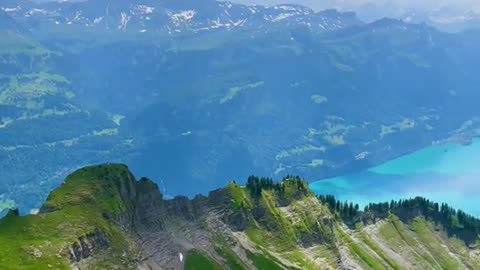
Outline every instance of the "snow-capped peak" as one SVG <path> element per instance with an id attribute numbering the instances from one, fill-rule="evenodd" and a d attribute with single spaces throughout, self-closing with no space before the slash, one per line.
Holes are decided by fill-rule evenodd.
<path id="1" fill-rule="evenodd" d="M 228 2 L 207 1 L 201 6 L 185 1 L 179 4 L 175 1 L 162 1 L 162 3 L 152 0 L 131 0 L 113 1 L 88 0 L 77 2 L 54 2 L 24 6 L 3 7 L 2 10 L 15 18 L 35 18 L 29 28 L 33 29 L 40 26 L 59 27 L 64 24 L 70 25 L 72 24 L 98 28 L 102 27 L 109 31 L 115 31 L 156 32 L 165 32 L 170 33 L 188 31 L 203 31 L 223 29 L 231 30 L 235 28 L 250 27 L 257 29 L 263 28 L 271 24 L 279 24 L 292 25 L 299 24 L 316 29 L 318 31 L 335 30 L 355 24 L 361 23 L 358 19 L 354 18 L 343 19 L 340 12 L 335 13 L 335 19 L 329 14 L 316 13 L 312 10 L 303 6 L 286 4 L 269 7 L 258 5 L 249 6 Z M 46 21 L 39 25 L 39 20 Z M 113 28 L 109 26 L 117 25 Z"/>

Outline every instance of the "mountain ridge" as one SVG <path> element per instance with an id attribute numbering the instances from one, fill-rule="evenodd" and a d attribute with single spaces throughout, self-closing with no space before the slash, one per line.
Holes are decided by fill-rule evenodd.
<path id="1" fill-rule="evenodd" d="M 16 211 L 10 211 L 0 222 L 0 266 L 4 269 L 21 266 L 27 269 L 151 269 L 218 269 L 238 270 L 245 269 L 293 270 L 298 269 L 405 269 L 441 269 L 445 267 L 461 267 L 465 269 L 473 269 L 480 264 L 477 248 L 478 236 L 468 248 L 462 240 L 445 234 L 441 226 L 411 210 L 411 223 L 406 223 L 394 215 L 382 211 L 382 204 L 369 206 L 387 215 L 349 228 L 345 226 L 338 212 L 330 206 L 331 199 L 323 198 L 319 199 L 309 191 L 306 182 L 296 177 L 287 177 L 281 182 L 276 183 L 268 178 L 249 177 L 246 186 L 242 187 L 233 182 L 226 187 L 210 192 L 208 197 L 200 195 L 192 199 L 180 196 L 170 200 L 164 200 L 156 184 L 147 178 L 136 180 L 124 164 L 107 164 L 80 169 L 70 175 L 61 187 L 52 192 L 38 214 L 20 217 Z M 352 215 L 358 211 L 356 206 L 346 206 L 346 211 Z"/>

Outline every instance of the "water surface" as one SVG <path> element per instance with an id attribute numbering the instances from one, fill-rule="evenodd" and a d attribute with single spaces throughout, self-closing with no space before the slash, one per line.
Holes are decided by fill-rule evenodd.
<path id="1" fill-rule="evenodd" d="M 319 194 L 333 194 L 339 199 L 359 203 L 362 207 L 370 202 L 380 202 L 420 196 L 439 202 L 446 202 L 454 207 L 462 209 L 472 214 L 480 216 L 480 140 L 476 140 L 468 146 L 454 144 L 434 146 L 429 147 L 357 173 L 318 181 L 309 184 L 313 191 Z"/>

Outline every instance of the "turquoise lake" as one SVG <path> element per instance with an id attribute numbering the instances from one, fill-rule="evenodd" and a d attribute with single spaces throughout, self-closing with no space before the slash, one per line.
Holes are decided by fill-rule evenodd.
<path id="1" fill-rule="evenodd" d="M 437 202 L 445 202 L 454 207 L 459 208 L 469 213 L 480 216 L 480 140 L 476 139 L 470 146 L 452 144 L 432 146 L 387 162 L 381 165 L 357 173 L 318 181 L 310 184 L 311 189 L 318 194 L 331 194 L 343 201 L 350 201 L 359 203 L 362 207 L 371 202 L 381 202 L 409 198 L 417 196 L 422 196 Z"/>

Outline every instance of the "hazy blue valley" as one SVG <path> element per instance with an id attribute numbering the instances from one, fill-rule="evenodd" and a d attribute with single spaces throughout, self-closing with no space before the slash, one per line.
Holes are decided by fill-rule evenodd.
<path id="1" fill-rule="evenodd" d="M 76 3 L 48 3 L 39 5 L 26 1 L 8 0 L 1 3 L 0 82 L 0 190 L 5 206 L 13 202 L 25 212 L 38 207 L 52 188 L 56 187 L 69 172 L 84 165 L 108 162 L 123 162 L 129 164 L 135 174 L 155 178 L 163 192 L 172 196 L 182 194 L 191 196 L 223 186 L 228 180 L 243 179 L 251 173 L 279 178 L 288 174 L 316 180 L 358 172 L 429 146 L 436 142 L 468 142 L 478 134 L 478 87 L 477 65 L 480 55 L 477 49 L 480 39 L 477 32 L 444 33 L 424 24 L 409 24 L 398 20 L 384 19 L 367 24 L 356 18 L 354 13 L 340 13 L 333 10 L 318 12 L 299 6 L 253 7 L 213 1 L 198 3 L 194 1 L 91 1 Z"/>

